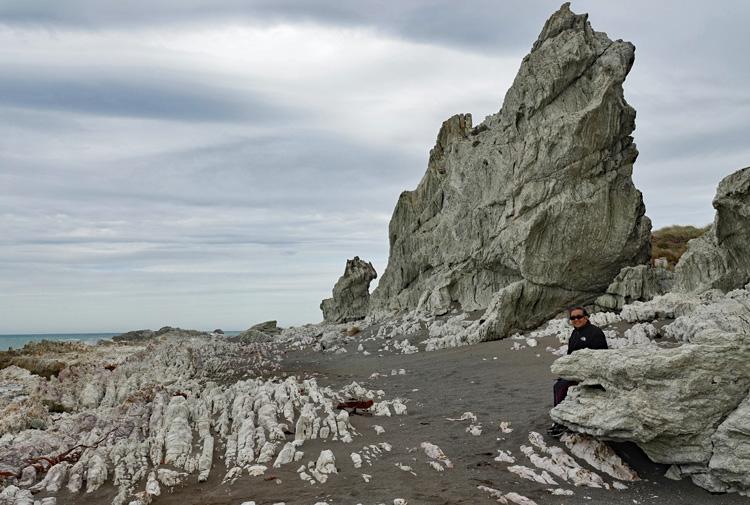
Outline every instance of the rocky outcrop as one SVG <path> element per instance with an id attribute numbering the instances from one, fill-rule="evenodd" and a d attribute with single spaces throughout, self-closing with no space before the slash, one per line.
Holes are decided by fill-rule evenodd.
<path id="1" fill-rule="evenodd" d="M 622 84 L 634 60 L 633 44 L 613 40 L 591 28 L 586 15 L 573 14 L 566 3 L 549 19 L 506 95 L 502 109 L 473 128 L 471 114 L 455 115 L 443 123 L 430 156 L 427 171 L 417 188 L 400 195 L 389 226 L 390 254 L 387 268 L 373 296 L 373 309 L 395 311 L 418 309 L 441 315 L 454 306 L 466 311 L 490 309 L 483 319 L 482 338 L 499 338 L 516 329 L 533 327 L 546 320 L 568 304 L 591 302 L 602 293 L 623 267 L 648 261 L 650 222 L 646 216 L 640 192 L 633 185 L 631 174 L 637 151 L 630 135 L 634 128 L 635 111 L 623 98 Z"/>
<path id="2" fill-rule="evenodd" d="M 750 489 L 747 471 L 750 466 L 750 437 L 747 424 L 750 386 L 750 290 L 742 289 L 722 295 L 715 292 L 701 298 L 687 295 L 684 304 L 677 303 L 678 294 L 673 293 L 639 305 L 639 311 L 632 311 L 627 305 L 623 310 L 631 320 L 639 314 L 646 320 L 664 311 L 681 314 L 675 321 L 662 329 L 664 334 L 685 343 L 678 346 L 634 346 L 608 351 L 580 351 L 557 360 L 552 367 L 553 373 L 565 378 L 582 382 L 580 386 L 572 389 L 567 399 L 551 411 L 552 419 L 578 431 L 609 439 L 635 442 L 656 462 L 674 464 L 670 476 L 689 475 L 696 484 L 715 492 L 736 491 L 747 493 Z"/>
<path id="3" fill-rule="evenodd" d="M 623 268 L 606 290 L 605 294 L 596 299 L 595 303 L 600 309 L 620 311 L 624 305 L 637 301 L 648 301 L 658 295 L 662 295 L 672 289 L 674 273 L 661 266 L 639 265 Z"/>
<path id="4" fill-rule="evenodd" d="M 684 292 L 699 292 L 714 288 L 726 291 L 740 287 L 750 281 L 750 166 L 729 175 L 720 182 L 713 203 L 716 212 L 714 223 L 704 235 L 689 242 L 687 252 L 683 255 L 675 268 L 677 289 Z"/>
<path id="5" fill-rule="evenodd" d="M 365 262 L 356 255 L 353 259 L 347 260 L 345 271 L 336 283 L 333 289 L 333 297 L 322 301 L 320 307 L 326 322 L 341 323 L 362 319 L 367 316 L 370 303 L 369 285 L 378 275 L 370 262 Z"/>
<path id="6" fill-rule="evenodd" d="M 146 341 L 157 337 L 166 336 L 190 337 L 203 336 L 207 336 L 207 333 L 196 330 L 184 329 L 167 326 L 165 326 L 155 331 L 148 329 L 130 331 L 113 337 L 112 340 L 116 342 L 133 342 Z"/>
<path id="7" fill-rule="evenodd" d="M 230 342 L 253 343 L 269 342 L 273 340 L 275 336 L 280 335 L 282 330 L 277 325 L 277 320 L 269 320 L 255 325 L 235 336 L 227 338 Z"/>

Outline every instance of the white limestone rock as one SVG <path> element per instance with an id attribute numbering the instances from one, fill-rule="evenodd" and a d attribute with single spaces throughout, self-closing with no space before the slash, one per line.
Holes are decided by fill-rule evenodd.
<path id="1" fill-rule="evenodd" d="M 422 442 L 420 445 L 426 455 L 430 458 L 438 461 L 444 464 L 446 468 L 453 468 L 453 463 L 447 457 L 439 446 L 436 445 L 429 442 Z"/>
<path id="2" fill-rule="evenodd" d="M 624 481 L 635 481 L 640 480 L 638 474 L 617 455 L 607 444 L 592 437 L 586 435 L 575 433 L 565 433 L 560 439 L 566 446 L 573 455 L 585 461 L 591 466 L 596 469 L 603 472 L 616 479 Z"/>
<path id="3" fill-rule="evenodd" d="M 167 487 L 172 487 L 176 486 L 181 483 L 187 478 L 188 474 L 186 473 L 173 470 L 165 468 L 158 468 L 157 471 L 157 478 L 159 482 L 163 485 Z"/>

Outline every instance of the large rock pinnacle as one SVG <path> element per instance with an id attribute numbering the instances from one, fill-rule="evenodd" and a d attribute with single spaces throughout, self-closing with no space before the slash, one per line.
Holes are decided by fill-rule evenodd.
<path id="1" fill-rule="evenodd" d="M 516 79 L 506 95 L 502 109 L 473 128 L 471 114 L 455 115 L 443 123 L 431 153 L 427 171 L 416 189 L 401 194 L 389 225 L 390 259 L 371 303 L 374 308 L 397 311 L 419 308 L 437 315 L 455 305 L 467 311 L 487 309 L 483 331 L 485 338 L 500 338 L 510 331 L 535 326 L 569 304 L 590 302 L 603 292 L 623 267 L 646 262 L 649 256 L 650 221 L 646 216 L 640 192 L 634 186 L 630 175 L 637 153 L 631 134 L 635 126 L 635 111 L 623 98 L 622 84 L 634 61 L 634 46 L 627 42 L 610 40 L 604 33 L 593 31 L 585 15 L 573 14 L 566 3 L 547 22 L 529 54 L 523 60 Z"/>

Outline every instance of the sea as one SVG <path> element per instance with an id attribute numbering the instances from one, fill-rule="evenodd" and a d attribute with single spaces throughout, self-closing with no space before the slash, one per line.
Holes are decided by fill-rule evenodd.
<path id="1" fill-rule="evenodd" d="M 109 340 L 114 336 L 119 335 L 123 332 L 112 332 L 108 333 L 105 332 L 101 333 L 62 333 L 40 334 L 0 334 L 0 351 L 6 351 L 10 349 L 21 349 L 26 343 L 45 340 L 56 341 L 75 341 L 93 345 L 102 340 Z M 225 336 L 237 336 L 241 331 L 225 331 Z"/>

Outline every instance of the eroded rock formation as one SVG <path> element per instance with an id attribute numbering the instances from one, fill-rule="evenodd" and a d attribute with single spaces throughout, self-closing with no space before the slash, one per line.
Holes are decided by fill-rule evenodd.
<path id="1" fill-rule="evenodd" d="M 473 128 L 471 114 L 455 115 L 443 123 L 430 156 L 427 171 L 417 188 L 400 195 L 389 227 L 390 255 L 387 269 L 373 295 L 373 309 L 395 311 L 422 309 L 433 314 L 444 314 L 454 305 L 466 311 L 488 309 L 481 332 L 484 339 L 506 336 L 511 330 L 536 326 L 567 305 L 594 301 L 624 266 L 645 263 L 649 256 L 650 220 L 646 217 L 640 192 L 633 185 L 631 174 L 637 151 L 630 135 L 634 128 L 635 111 L 623 98 L 622 84 L 634 61 L 634 46 L 628 42 L 612 41 L 603 33 L 593 31 L 585 15 L 575 15 L 566 4 L 548 20 L 506 95 L 502 109 Z"/>
<path id="2" fill-rule="evenodd" d="M 639 265 L 632 267 L 624 267 L 608 287 L 605 294 L 596 299 L 596 305 L 605 310 L 621 310 L 624 305 L 637 301 L 648 301 L 658 295 L 662 295 L 672 289 L 674 273 L 661 266 Z"/>
<path id="3" fill-rule="evenodd" d="M 704 235 L 689 242 L 687 251 L 681 258 L 675 269 L 677 290 L 689 292 L 699 292 L 714 288 L 726 291 L 741 287 L 750 280 L 750 166 L 729 175 L 720 182 L 713 203 L 716 213 L 714 223 Z"/>
<path id="4" fill-rule="evenodd" d="M 323 300 L 320 306 L 326 322 L 337 323 L 342 323 L 362 319 L 367 316 L 370 302 L 369 284 L 378 276 L 371 263 L 365 262 L 356 255 L 353 259 L 347 260 L 345 271 L 336 283 L 333 289 L 333 297 Z"/>
<path id="5" fill-rule="evenodd" d="M 553 419 L 578 431 L 609 439 L 635 441 L 655 462 L 675 464 L 671 476 L 689 475 L 696 484 L 712 491 L 750 491 L 746 470 L 750 467 L 750 435 L 747 430 L 748 394 L 750 390 L 750 291 L 746 288 L 723 294 L 717 291 L 708 292 L 700 297 L 672 293 L 649 302 L 624 307 L 623 314 L 627 320 L 650 320 L 657 315 L 678 318 L 663 329 L 664 334 L 685 343 L 676 347 L 634 346 L 608 351 L 583 350 L 556 360 L 552 372 L 564 378 L 580 381 L 581 385 L 571 390 L 569 397 L 550 412 Z"/>

